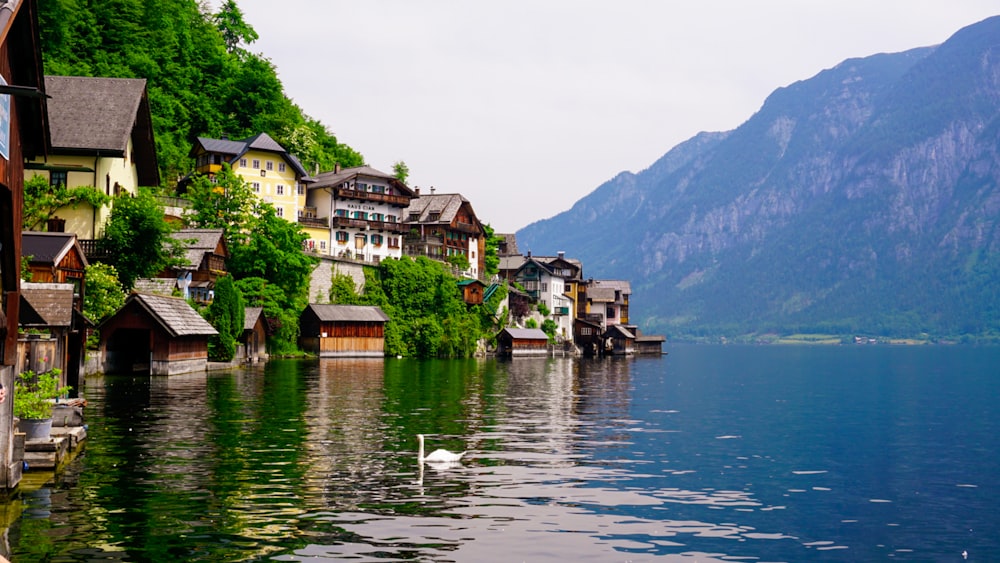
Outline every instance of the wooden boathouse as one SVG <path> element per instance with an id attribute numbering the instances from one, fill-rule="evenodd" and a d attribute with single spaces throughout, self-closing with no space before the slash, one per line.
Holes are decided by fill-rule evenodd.
<path id="1" fill-rule="evenodd" d="M 208 358 L 208 337 L 219 333 L 182 298 L 138 293 L 133 293 L 128 298 L 122 308 L 99 326 L 105 373 L 143 373 L 151 375 L 171 375 L 206 370 Z"/>
<path id="2" fill-rule="evenodd" d="M 545 332 L 537 328 L 505 328 L 497 335 L 497 355 L 508 357 L 541 356 L 549 355 L 549 338 Z"/>
<path id="3" fill-rule="evenodd" d="M 391 319 L 379 307 L 374 306 L 324 304 L 310 304 L 303 312 L 300 318 L 300 345 L 303 350 L 314 353 L 321 357 L 384 357 L 384 324 Z"/>

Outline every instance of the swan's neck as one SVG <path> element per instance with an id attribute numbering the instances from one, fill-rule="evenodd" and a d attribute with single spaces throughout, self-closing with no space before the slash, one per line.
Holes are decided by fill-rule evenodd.
<path id="1" fill-rule="evenodd" d="M 418 437 L 419 446 L 418 453 L 418 460 L 422 461 L 424 458 L 424 439 L 422 435 Z"/>

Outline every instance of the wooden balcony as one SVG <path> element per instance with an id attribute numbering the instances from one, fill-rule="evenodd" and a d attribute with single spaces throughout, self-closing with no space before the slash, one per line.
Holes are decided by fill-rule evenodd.
<path id="1" fill-rule="evenodd" d="M 386 231 L 394 233 L 405 233 L 409 231 L 409 226 L 399 223 L 394 222 L 374 221 L 341 217 L 332 217 L 330 224 L 330 228 L 346 228 L 350 227 L 360 229 L 364 229 L 376 231 Z"/>
<path id="2" fill-rule="evenodd" d="M 329 227 L 329 223 L 327 218 L 300 216 L 298 219 L 298 223 L 303 226 L 310 227 L 327 228 Z"/>
<path id="3" fill-rule="evenodd" d="M 409 206 L 410 196 L 403 196 L 375 193 L 357 190 L 342 188 L 335 188 L 334 193 L 335 197 L 339 198 L 386 203 L 403 207 Z"/>

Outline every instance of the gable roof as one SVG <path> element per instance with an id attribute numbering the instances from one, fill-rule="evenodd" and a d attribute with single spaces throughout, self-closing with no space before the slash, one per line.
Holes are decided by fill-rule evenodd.
<path id="1" fill-rule="evenodd" d="M 45 89 L 50 98 L 47 102 L 52 149 L 54 153 L 96 155 L 120 157 L 126 156 L 129 140 L 133 140 L 133 152 L 141 185 L 154 186 L 160 183 L 145 79 L 51 76 L 45 76 Z"/>
<path id="2" fill-rule="evenodd" d="M 256 135 L 240 140 L 216 139 L 198 136 L 195 144 L 189 154 L 192 158 L 197 155 L 199 146 L 206 152 L 219 154 L 227 156 L 229 164 L 232 164 L 249 151 L 255 150 L 274 153 L 288 162 L 299 176 L 304 177 L 308 175 L 301 162 L 271 137 L 266 133 L 262 132 Z"/>
<path id="3" fill-rule="evenodd" d="M 74 288 L 73 284 L 59 283 L 43 283 L 21 282 L 21 308 L 19 314 L 19 325 L 27 327 L 68 327 L 72 325 L 73 316 Z"/>
<path id="4" fill-rule="evenodd" d="M 122 308 L 109 319 L 103 322 L 102 326 L 132 306 L 145 310 L 150 316 L 154 320 L 173 337 L 183 336 L 215 335 L 219 333 L 182 298 L 139 293 L 132 293 L 128 298 Z"/>
<path id="5" fill-rule="evenodd" d="M 536 328 L 504 328 L 500 334 L 507 333 L 514 339 L 521 340 L 548 340 L 548 335 L 540 329 Z"/>
<path id="6" fill-rule="evenodd" d="M 182 267 L 198 269 L 205 254 L 214 254 L 220 243 L 227 254 L 229 250 L 226 246 L 223 229 L 181 229 L 171 233 L 170 237 L 183 243 L 185 247 L 185 263 Z"/>
<path id="7" fill-rule="evenodd" d="M 414 196 L 414 191 L 393 175 L 388 174 L 366 165 L 362 166 L 324 172 L 311 177 L 309 189 L 335 187 L 347 182 L 361 178 L 371 178 L 384 181 L 399 190 L 402 194 Z"/>
<path id="8" fill-rule="evenodd" d="M 263 307 L 244 307 L 244 330 L 253 330 L 257 322 L 263 315 Z M 265 325 L 266 323 L 266 316 L 265 318 Z"/>
<path id="9" fill-rule="evenodd" d="M 463 206 L 467 206 L 469 212 L 481 229 L 481 225 L 469 201 L 460 194 L 432 194 L 428 195 L 420 195 L 412 199 L 408 207 L 404 210 L 402 218 L 404 223 L 442 224 L 450 225 L 454 221 L 457 214 Z M 418 218 L 411 221 L 410 216 L 416 214 Z M 432 218 L 434 214 L 438 214 L 437 218 Z"/>
<path id="10" fill-rule="evenodd" d="M 49 232 L 26 231 L 22 232 L 22 243 L 21 252 L 22 256 L 31 256 L 30 263 L 57 265 L 72 249 L 77 248 L 82 262 L 85 268 L 88 264 L 83 251 L 78 242 L 75 233 Z"/>
<path id="11" fill-rule="evenodd" d="M 310 304 L 307 309 L 311 309 L 320 321 L 341 321 L 364 322 L 386 322 L 391 319 L 377 306 L 346 305 L 332 304 Z"/>

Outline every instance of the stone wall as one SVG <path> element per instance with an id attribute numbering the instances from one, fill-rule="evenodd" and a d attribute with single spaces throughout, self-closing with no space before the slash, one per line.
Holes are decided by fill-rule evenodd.
<path id="1" fill-rule="evenodd" d="M 349 275 L 354 281 L 358 294 L 363 290 L 365 282 L 363 265 L 355 262 L 339 260 L 328 256 L 323 256 L 313 271 L 310 278 L 309 299 L 310 303 L 329 303 L 329 294 L 335 267 L 337 273 Z"/>

